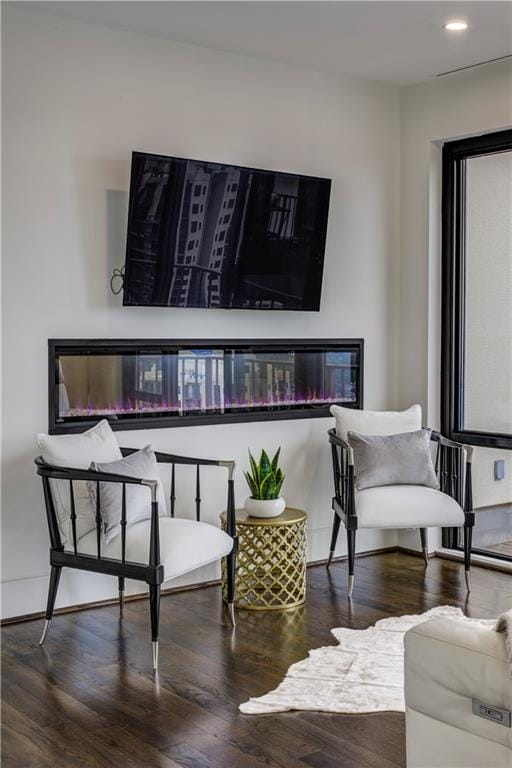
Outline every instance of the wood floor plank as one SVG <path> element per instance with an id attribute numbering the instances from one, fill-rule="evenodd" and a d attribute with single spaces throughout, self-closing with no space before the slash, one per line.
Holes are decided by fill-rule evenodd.
<path id="1" fill-rule="evenodd" d="M 291 612 L 238 612 L 236 632 L 230 629 L 218 586 L 164 596 L 161 604 L 160 669 L 156 680 L 151 671 L 149 616 L 147 601 L 126 602 L 122 620 L 117 606 L 106 606 L 55 617 L 44 650 L 37 647 L 42 621 L 33 621 L 3 627 L 3 719 L 2 766 L 14 768 L 203 768 L 405 768 L 404 717 L 395 713 L 355 716 L 302 712 L 254 717 L 239 714 L 239 703 L 277 687 L 290 665 L 305 658 L 311 649 L 337 643 L 330 629 L 339 626 L 363 628 L 386 616 L 421 612 L 442 604 L 459 606 L 468 616 L 492 618 L 512 606 L 512 579 L 507 574 L 472 568 L 472 592 L 467 597 L 461 563 L 433 558 L 426 569 L 421 558 L 393 552 L 357 559 L 354 600 L 346 600 L 347 563 L 335 561 L 328 572 L 324 566 L 308 568 L 307 604 Z"/>

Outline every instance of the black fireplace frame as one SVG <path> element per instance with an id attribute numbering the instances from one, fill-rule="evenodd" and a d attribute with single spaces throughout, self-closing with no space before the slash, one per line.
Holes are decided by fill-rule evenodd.
<path id="1" fill-rule="evenodd" d="M 208 425 L 260 421 L 291 420 L 329 417 L 331 404 L 337 404 L 356 409 L 363 409 L 364 371 L 364 338 L 340 339 L 336 338 L 318 339 L 288 339 L 48 339 L 48 418 L 50 434 L 63 434 L 83 432 L 105 417 L 114 431 Z M 89 348 L 92 354 L 100 350 L 107 352 L 117 352 L 138 350 L 144 353 L 153 354 L 167 350 L 207 347 L 213 349 L 234 348 L 248 350 L 259 345 L 269 351 L 284 351 L 316 348 L 337 351 L 357 351 L 359 361 L 357 396 L 355 402 L 334 401 L 325 405 L 312 405 L 301 408 L 235 413 L 190 414 L 186 416 L 161 416 L 141 417 L 131 420 L 115 420 L 102 415 L 85 420 L 58 422 L 58 355 L 60 351 L 82 353 Z"/>

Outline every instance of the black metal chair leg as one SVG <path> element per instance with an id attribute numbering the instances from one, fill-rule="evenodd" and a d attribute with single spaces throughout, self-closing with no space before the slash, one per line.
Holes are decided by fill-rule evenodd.
<path id="1" fill-rule="evenodd" d="M 428 528 L 419 528 L 420 535 L 422 551 L 424 560 L 426 565 L 428 565 L 428 547 L 427 540 Z"/>
<path id="2" fill-rule="evenodd" d="M 348 561 L 349 570 L 348 587 L 348 595 L 351 599 L 354 585 L 354 575 L 355 553 L 356 530 L 347 530 Z"/>
<path id="3" fill-rule="evenodd" d="M 470 577 L 471 557 L 472 541 L 472 537 L 473 527 L 465 525 L 463 530 L 464 546 L 464 556 L 465 578 L 467 591 L 470 592 L 471 590 Z"/>
<path id="4" fill-rule="evenodd" d="M 119 604 L 120 614 L 122 617 L 123 613 L 124 596 L 125 582 L 125 578 L 120 576 L 118 579 L 119 600 Z"/>
<path id="5" fill-rule="evenodd" d="M 62 568 L 57 566 L 51 566 L 49 586 L 47 605 L 44 628 L 39 643 L 40 647 L 44 644 L 53 616 L 54 609 L 61 573 Z"/>
<path id="6" fill-rule="evenodd" d="M 334 517 L 332 531 L 331 541 L 329 554 L 326 567 L 329 568 L 333 556 L 335 551 L 341 520 L 338 514 L 334 511 Z"/>
<path id="7" fill-rule="evenodd" d="M 150 585 L 149 589 L 150 593 L 150 609 L 151 623 L 152 645 L 153 670 L 157 672 L 158 666 L 159 631 L 160 596 L 160 585 Z"/>
<path id="8" fill-rule="evenodd" d="M 233 550 L 226 558 L 227 591 L 228 605 L 230 620 L 233 627 L 237 626 L 236 625 L 235 619 L 234 604 L 235 581 L 236 565 L 236 554 Z"/>

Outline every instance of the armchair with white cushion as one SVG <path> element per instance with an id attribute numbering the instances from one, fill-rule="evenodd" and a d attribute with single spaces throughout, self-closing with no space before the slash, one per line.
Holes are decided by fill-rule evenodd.
<path id="1" fill-rule="evenodd" d="M 512 730 L 511 726 L 512 688 L 505 634 L 484 626 L 462 620 L 445 618 L 432 620 L 416 625 L 405 634 L 405 670 L 406 736 L 407 768 L 512 768 Z"/>
<path id="2" fill-rule="evenodd" d="M 402 412 L 382 412 L 359 410 L 332 405 L 331 411 L 336 420 L 336 429 L 329 430 L 334 480 L 334 496 L 332 500 L 334 515 L 328 568 L 334 555 L 341 521 L 346 525 L 349 573 L 348 582 L 348 596 L 352 596 L 354 585 L 354 571 L 356 532 L 361 529 L 419 529 L 425 563 L 428 564 L 427 532 L 428 527 L 464 527 L 464 561 L 466 585 L 470 591 L 471 544 L 474 515 L 472 505 L 471 468 L 472 448 L 448 439 L 433 430 L 429 438 L 437 444 L 435 470 L 438 480 L 435 487 L 405 483 L 401 484 L 384 484 L 358 489 L 357 478 L 358 469 L 354 459 L 354 451 L 349 442 L 353 433 L 363 436 L 392 436 L 421 430 L 422 415 L 420 406 L 416 405 Z"/>
<path id="3" fill-rule="evenodd" d="M 234 627 L 234 591 L 236 540 L 234 488 L 235 461 L 186 457 L 152 451 L 150 445 L 140 451 L 119 447 L 109 424 L 105 420 L 86 432 L 78 435 L 51 436 L 39 434 L 37 440 L 42 455 L 35 460 L 37 473 L 42 479 L 50 542 L 50 580 L 45 623 L 40 643 L 44 643 L 52 619 L 62 568 L 69 568 L 115 576 L 118 580 L 120 610 L 122 614 L 125 578 L 146 582 L 149 588 L 153 667 L 156 671 L 158 664 L 160 592 L 162 583 L 178 577 L 207 564 L 226 558 L 228 608 L 231 622 Z M 201 520 L 201 498 L 200 471 L 202 467 L 221 467 L 227 470 L 227 507 L 226 532 Z M 195 469 L 195 498 L 190 505 L 195 519 L 175 518 L 176 496 L 176 467 L 180 465 L 188 465 Z M 170 511 L 167 511 L 158 467 L 164 465 L 170 473 Z"/>

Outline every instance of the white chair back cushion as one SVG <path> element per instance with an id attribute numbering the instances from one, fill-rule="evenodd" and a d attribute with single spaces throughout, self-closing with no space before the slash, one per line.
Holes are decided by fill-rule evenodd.
<path id="1" fill-rule="evenodd" d="M 422 410 L 418 403 L 403 411 L 380 411 L 360 410 L 332 405 L 330 411 L 336 421 L 336 435 L 348 443 L 348 432 L 351 431 L 369 435 L 385 436 L 407 432 L 412 432 L 421 429 L 422 423 Z"/>
<path id="2" fill-rule="evenodd" d="M 102 420 L 91 429 L 81 434 L 58 435 L 52 436 L 42 433 L 36 435 L 36 441 L 44 461 L 51 465 L 84 469 L 88 469 L 92 461 L 101 462 L 109 462 L 121 459 L 122 455 L 114 434 L 107 420 Z M 77 538 L 80 538 L 95 528 L 95 510 L 85 481 L 73 481 L 75 503 Z M 70 525 L 70 489 L 68 481 L 51 479 L 50 483 L 63 543 L 71 539 L 72 535 Z"/>

